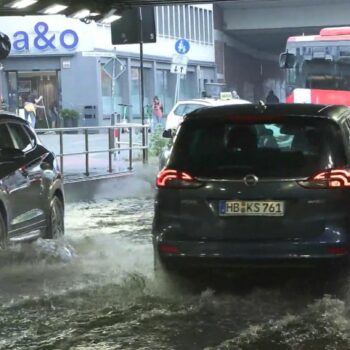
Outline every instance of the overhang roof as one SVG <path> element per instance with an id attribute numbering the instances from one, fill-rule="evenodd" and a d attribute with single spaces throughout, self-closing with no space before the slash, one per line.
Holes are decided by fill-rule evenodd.
<path id="1" fill-rule="evenodd" d="M 37 15 L 44 9 L 58 3 L 69 7 L 60 14 L 70 15 L 82 9 L 88 9 L 93 12 L 98 12 L 102 14 L 105 14 L 114 9 L 121 13 L 126 8 L 134 7 L 138 6 L 155 5 L 185 4 L 193 3 L 194 4 L 211 3 L 214 1 L 206 0 L 133 0 L 40 0 L 36 3 L 24 9 L 15 9 L 10 7 L 14 0 L 0 0 L 0 16 L 8 16 L 15 15 L 13 16 L 26 15 Z M 231 0 L 223 0 L 226 1 L 233 1 Z"/>

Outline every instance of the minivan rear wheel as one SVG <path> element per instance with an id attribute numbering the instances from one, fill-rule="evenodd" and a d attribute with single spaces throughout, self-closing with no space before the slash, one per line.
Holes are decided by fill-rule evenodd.
<path id="1" fill-rule="evenodd" d="M 154 249 L 154 269 L 155 277 L 158 278 L 163 278 L 166 276 L 170 276 L 175 274 L 174 270 L 170 269 L 163 260 L 160 255 L 159 252 Z"/>
<path id="2" fill-rule="evenodd" d="M 180 270 L 173 266 L 171 266 L 160 256 L 159 252 L 154 249 L 154 270 L 155 278 L 157 279 L 161 279 L 169 281 L 172 281 L 181 279 L 181 280 L 185 278 L 186 276 L 187 275 Z"/>

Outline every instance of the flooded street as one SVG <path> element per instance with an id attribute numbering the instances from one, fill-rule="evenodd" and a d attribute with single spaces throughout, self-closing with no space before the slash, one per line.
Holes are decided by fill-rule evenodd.
<path id="1" fill-rule="evenodd" d="M 66 239 L 57 243 L 41 240 L 34 243 L 15 247 L 1 255 L 0 282 L 0 349 L 70 349 L 79 350 L 96 349 L 100 350 L 121 349 L 199 349 L 213 350 L 240 349 L 350 349 L 350 318 L 345 281 L 340 293 L 321 290 L 295 280 L 272 283 L 241 288 L 239 280 L 229 281 L 217 288 L 215 284 L 206 286 L 170 285 L 165 281 L 155 279 L 153 273 L 153 259 L 150 233 L 153 211 L 153 199 L 151 194 L 111 200 L 101 199 L 90 203 L 68 204 L 66 219 Z"/>
<path id="2" fill-rule="evenodd" d="M 0 350 L 350 350 L 350 0 L 171 0 L 0 0 Z M 198 267 L 219 265 L 218 270 L 193 271 L 181 258 Z M 154 217 L 153 242 L 157 242 L 156 260 L 153 256 L 152 227 Z M 233 260 L 242 269 L 229 270 Z M 305 270 L 317 260 L 319 268 Z M 348 268 L 338 268 L 348 258 Z M 332 270 L 326 263 L 340 263 Z M 175 274 L 177 267 L 189 274 Z M 161 266 L 175 273 L 167 275 Z"/>

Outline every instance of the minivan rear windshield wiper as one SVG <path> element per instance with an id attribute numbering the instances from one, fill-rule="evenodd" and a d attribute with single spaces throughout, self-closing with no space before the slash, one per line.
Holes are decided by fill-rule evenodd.
<path id="1" fill-rule="evenodd" d="M 215 170 L 224 170 L 237 169 L 248 170 L 252 170 L 253 168 L 253 166 L 243 165 L 234 164 L 230 165 L 220 165 L 216 167 L 215 166 Z"/>

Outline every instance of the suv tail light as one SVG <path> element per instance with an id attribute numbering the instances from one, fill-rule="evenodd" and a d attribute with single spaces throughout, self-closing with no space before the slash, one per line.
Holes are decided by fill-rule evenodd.
<path id="1" fill-rule="evenodd" d="M 156 183 L 157 187 L 162 188 L 196 188 L 200 187 L 204 184 L 196 180 L 190 175 L 185 172 L 169 169 L 164 169 L 157 175 Z"/>
<path id="2" fill-rule="evenodd" d="M 299 181 L 298 183 L 303 187 L 313 189 L 322 189 L 345 188 L 350 188 L 350 169 L 341 168 L 339 169 L 331 169 L 321 172 L 317 174 L 305 181 Z"/>

